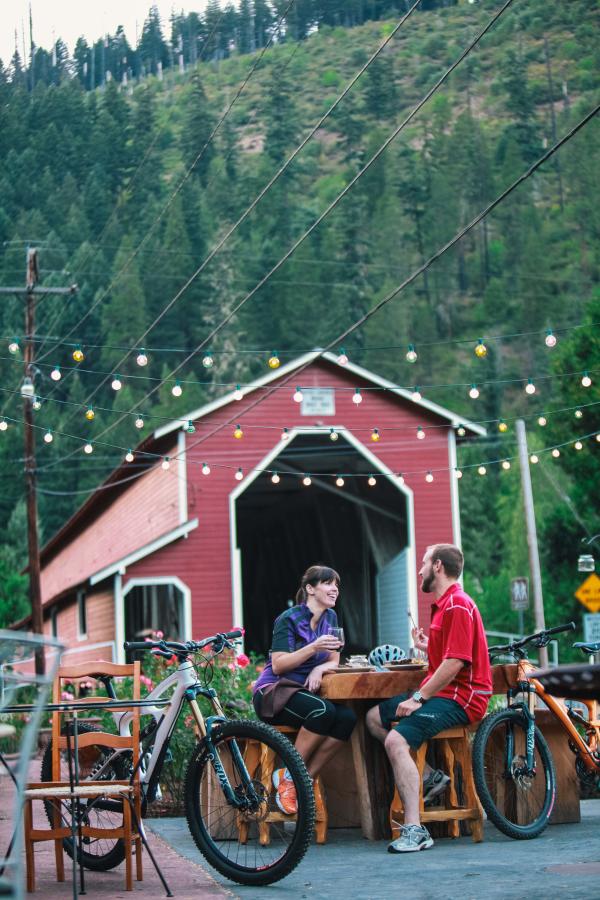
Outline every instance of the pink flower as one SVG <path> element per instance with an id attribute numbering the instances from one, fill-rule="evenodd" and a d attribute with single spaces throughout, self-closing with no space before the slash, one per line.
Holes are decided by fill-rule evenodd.
<path id="1" fill-rule="evenodd" d="M 244 668 L 249 665 L 250 661 L 249 657 L 245 653 L 241 653 L 236 656 L 236 663 L 240 668 Z"/>
<path id="2" fill-rule="evenodd" d="M 73 694 L 68 691 L 62 691 L 61 695 L 61 699 L 65 701 L 70 701 L 74 700 L 74 694 Z"/>
<path id="3" fill-rule="evenodd" d="M 230 662 L 229 664 L 228 662 L 228 667 L 231 671 L 235 671 L 236 670 L 236 666 L 234 663 Z"/>
<path id="4" fill-rule="evenodd" d="M 164 637 L 164 633 L 162 631 L 158 630 L 153 633 L 155 638 L 155 639 L 160 640 Z"/>
<path id="5" fill-rule="evenodd" d="M 184 723 L 187 728 L 190 728 L 194 726 L 195 722 L 194 716 L 190 714 L 190 715 L 186 716 L 184 720 Z"/>
<path id="6" fill-rule="evenodd" d="M 153 684 L 152 680 L 148 677 L 144 675 L 140 675 L 140 682 L 150 689 L 152 689 L 153 685 Z"/>

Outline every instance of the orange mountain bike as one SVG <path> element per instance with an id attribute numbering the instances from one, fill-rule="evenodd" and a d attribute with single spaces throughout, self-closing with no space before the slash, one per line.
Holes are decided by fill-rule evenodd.
<path id="1" fill-rule="evenodd" d="M 511 654 L 518 662 L 516 686 L 507 691 L 508 708 L 488 715 L 478 728 L 473 745 L 473 771 L 478 794 L 489 819 L 507 836 L 517 839 L 530 839 L 538 836 L 547 826 L 554 804 L 556 792 L 556 779 L 554 763 L 546 741 L 535 723 L 536 698 L 541 699 L 562 725 L 575 756 L 575 764 L 579 778 L 587 784 L 600 784 L 600 724 L 597 701 L 581 701 L 587 709 L 587 719 L 576 709 L 551 695 L 531 673 L 536 667 L 527 659 L 526 646 L 545 647 L 552 635 L 575 629 L 573 622 L 527 636 L 508 645 L 490 647 L 490 658 Z M 576 644 L 587 653 L 595 652 L 596 645 Z"/>

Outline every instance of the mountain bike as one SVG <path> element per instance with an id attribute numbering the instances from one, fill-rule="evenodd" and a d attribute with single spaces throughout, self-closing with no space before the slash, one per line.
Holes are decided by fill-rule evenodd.
<path id="1" fill-rule="evenodd" d="M 472 753 L 474 778 L 480 800 L 489 819 L 507 836 L 517 839 L 530 839 L 539 836 L 547 826 L 554 805 L 556 793 L 556 774 L 551 752 L 543 735 L 535 723 L 537 697 L 541 699 L 563 727 L 574 755 L 577 774 L 582 782 L 600 782 L 600 725 L 595 701 L 582 701 L 587 708 L 588 718 L 583 717 L 578 709 L 551 695 L 531 673 L 536 668 L 527 658 L 526 646 L 545 647 L 552 635 L 573 630 L 576 625 L 572 622 L 535 633 L 506 645 L 489 648 L 490 658 L 508 654 L 517 660 L 516 685 L 507 691 L 508 707 L 489 715 L 483 720 L 476 733 Z M 574 644 L 587 653 L 594 653 L 600 645 Z"/>
<path id="2" fill-rule="evenodd" d="M 175 656 L 179 666 L 145 697 L 143 715 L 151 718 L 141 731 L 140 772 L 144 816 L 150 803 L 160 796 L 159 782 L 173 732 L 184 704 L 189 705 L 199 740 L 189 759 L 185 781 L 185 813 L 191 834 L 202 855 L 219 873 L 241 884 L 266 885 L 282 879 L 296 867 L 306 852 L 313 833 L 315 810 L 312 782 L 298 752 L 282 734 L 272 727 L 256 721 L 227 719 L 215 690 L 209 686 L 213 660 L 244 633 L 238 630 L 184 643 L 162 640 L 124 643 L 125 650 L 148 652 L 170 660 Z M 133 777 L 131 757 L 105 746 L 86 747 L 82 778 L 116 780 Z M 122 840 L 86 838 L 79 859 L 90 870 L 109 870 L 125 859 Z M 101 798 L 82 802 L 80 814 L 86 825 L 107 827 L 123 818 L 122 801 Z M 271 777 L 274 766 L 287 768 L 296 790 L 298 814 L 286 816 L 277 807 Z M 128 735 L 132 713 L 112 712 L 118 733 Z M 42 762 L 42 781 L 52 780 L 52 746 L 48 744 Z M 112 678 L 102 677 L 108 698 L 117 700 Z M 197 700 L 206 699 L 214 713 L 205 719 Z M 95 730 L 82 719 L 77 726 L 80 732 Z M 63 840 L 68 855 L 75 853 L 71 839 Z M 69 763 L 65 753 L 60 765 Z"/>

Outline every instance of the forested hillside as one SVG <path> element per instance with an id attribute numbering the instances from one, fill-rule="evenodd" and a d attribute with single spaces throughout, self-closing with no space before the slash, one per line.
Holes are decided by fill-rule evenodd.
<path id="1" fill-rule="evenodd" d="M 123 33 L 90 47 L 38 49 L 29 68 L 17 57 L 0 72 L 0 285 L 24 285 L 26 246 L 38 246 L 42 285 L 79 285 L 67 298 L 48 295 L 39 303 L 36 383 L 41 530 L 47 540 L 124 455 L 165 418 L 181 415 L 203 401 L 265 372 L 273 349 L 284 362 L 304 350 L 328 345 L 428 259 L 596 105 L 600 92 L 599 3 L 580 0 L 515 0 L 479 44 L 294 253 L 258 290 L 224 329 L 178 373 L 183 396 L 173 397 L 171 372 L 258 283 L 360 171 L 502 4 L 425 2 L 406 22 L 256 207 L 205 266 L 207 258 L 411 5 L 403 2 L 242 2 L 236 7 L 210 3 L 205 16 L 174 17 L 169 36 L 151 12 L 138 47 L 109 57 Z M 600 430 L 600 289 L 599 121 L 595 118 L 452 249 L 343 343 L 350 359 L 488 426 L 488 438 L 460 451 L 462 528 L 471 590 L 477 593 L 490 627 L 516 627 L 508 602 L 509 578 L 528 572 L 517 461 L 505 472 L 497 462 L 515 456 L 514 417 L 525 415 L 532 449 L 562 445 L 558 457 L 544 451 L 532 468 L 548 620 L 554 624 L 582 611 L 572 596 L 582 537 L 599 532 L 596 430 Z M 21 411 L 23 300 L 4 295 L 1 312 L 0 403 L 8 428 L 0 432 L 1 516 L 6 541 L 0 554 L 1 594 L 22 612 L 18 575 L 25 549 Z M 144 415 L 143 429 L 118 412 L 135 409 Z M 141 336 L 152 325 L 143 343 L 149 364 L 136 364 Z M 488 350 L 480 359 L 473 351 L 480 338 Z M 405 359 L 409 343 L 417 349 L 416 363 Z M 545 345 L 548 330 L 558 339 L 555 348 Z M 93 455 L 81 450 L 98 435 Z M 163 379 L 167 380 L 150 399 L 143 399 Z M 202 365 L 209 349 L 214 365 Z M 117 372 L 123 387 L 111 388 Z"/>

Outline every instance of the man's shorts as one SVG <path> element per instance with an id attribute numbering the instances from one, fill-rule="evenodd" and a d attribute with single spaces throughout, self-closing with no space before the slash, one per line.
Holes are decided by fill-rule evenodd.
<path id="1" fill-rule="evenodd" d="M 396 712 L 399 703 L 406 699 L 413 694 L 405 693 L 386 700 L 379 704 L 379 710 L 382 724 L 384 728 L 391 730 L 392 726 L 392 721 L 397 720 L 397 724 L 393 726 L 395 730 L 405 738 L 411 749 L 416 750 L 420 747 L 422 743 L 444 730 L 453 727 L 467 725 L 469 720 L 465 711 L 456 701 L 445 698 L 434 697 L 424 703 L 420 709 L 410 715 L 397 719 Z"/>

